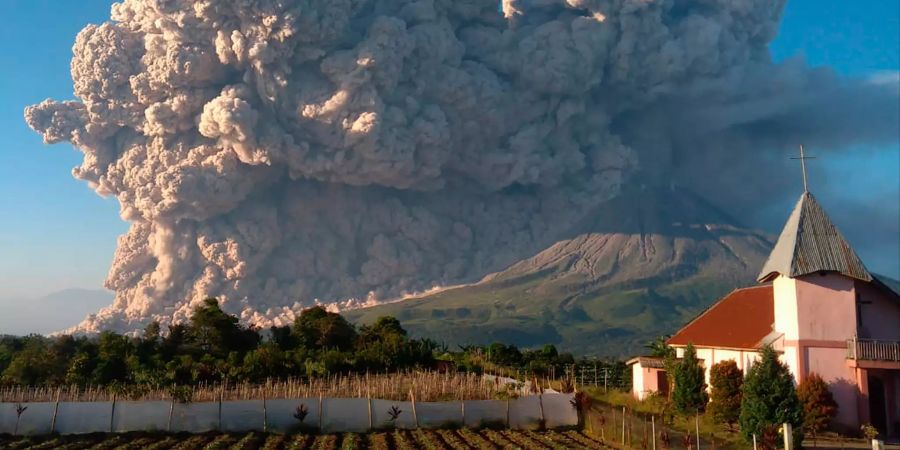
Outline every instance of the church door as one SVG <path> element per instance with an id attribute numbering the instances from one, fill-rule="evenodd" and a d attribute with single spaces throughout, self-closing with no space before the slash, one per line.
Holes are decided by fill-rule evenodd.
<path id="1" fill-rule="evenodd" d="M 872 425 L 880 431 L 883 435 L 887 435 L 887 407 L 885 393 L 885 386 L 881 378 L 870 375 L 868 379 L 869 391 L 869 400 L 870 416 Z"/>

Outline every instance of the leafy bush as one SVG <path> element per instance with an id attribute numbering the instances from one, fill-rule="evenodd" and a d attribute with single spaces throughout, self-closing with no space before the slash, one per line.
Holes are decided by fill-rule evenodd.
<path id="1" fill-rule="evenodd" d="M 837 415 L 838 407 L 828 386 L 818 374 L 814 373 L 810 373 L 804 381 L 800 383 L 797 389 L 797 394 L 800 401 L 803 406 L 804 418 L 804 426 L 807 430 L 811 431 L 814 435 L 828 428 L 832 420 Z"/>
<path id="2" fill-rule="evenodd" d="M 739 418 L 742 394 L 741 389 L 743 382 L 743 373 L 737 366 L 735 360 L 727 360 L 716 364 L 711 367 L 710 385 L 710 402 L 708 410 L 716 422 L 726 424 L 731 430 Z"/>

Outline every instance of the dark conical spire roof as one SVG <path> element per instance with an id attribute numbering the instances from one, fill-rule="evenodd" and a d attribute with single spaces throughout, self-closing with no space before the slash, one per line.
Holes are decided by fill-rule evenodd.
<path id="1" fill-rule="evenodd" d="M 843 275 L 868 282 L 872 281 L 873 277 L 810 192 L 804 192 L 790 216 L 775 246 L 758 277 L 760 281 L 768 281 L 780 274 L 793 278 L 821 271 L 837 272 Z"/>

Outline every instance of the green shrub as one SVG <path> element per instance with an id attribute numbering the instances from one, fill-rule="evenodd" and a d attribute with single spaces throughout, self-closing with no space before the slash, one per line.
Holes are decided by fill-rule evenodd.
<path id="1" fill-rule="evenodd" d="M 742 435 L 747 442 L 752 442 L 753 435 L 764 437 L 764 445 L 781 445 L 777 438 L 773 443 L 767 438 L 784 423 L 791 423 L 794 428 L 794 439 L 799 449 L 802 438 L 803 410 L 797 395 L 793 378 L 788 367 L 779 361 L 775 350 L 770 346 L 766 346 L 761 349 L 761 360 L 751 367 L 744 382 L 742 390 L 743 395 L 739 420 Z"/>
<path id="2" fill-rule="evenodd" d="M 680 414 L 692 414 L 704 409 L 707 402 L 707 396 L 705 389 L 704 371 L 697 358 L 695 349 L 692 344 L 688 344 L 682 359 L 675 364 L 674 371 L 674 389 L 672 395 L 673 406 Z"/>

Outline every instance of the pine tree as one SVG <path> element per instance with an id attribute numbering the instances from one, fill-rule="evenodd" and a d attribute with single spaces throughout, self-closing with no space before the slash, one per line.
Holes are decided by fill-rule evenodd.
<path id="1" fill-rule="evenodd" d="M 735 360 L 726 360 L 711 366 L 710 381 L 710 403 L 708 409 L 717 423 L 727 424 L 730 430 L 736 424 L 740 416 L 741 398 L 741 389 L 743 382 L 743 373 L 737 366 Z"/>
<path id="2" fill-rule="evenodd" d="M 836 415 L 838 407 L 827 385 L 821 377 L 815 373 L 810 373 L 808 377 L 798 386 L 797 391 L 798 398 L 803 406 L 804 416 L 804 427 L 815 435 L 828 427 L 831 421 Z"/>
<path id="3" fill-rule="evenodd" d="M 704 371 L 697 358 L 695 349 L 692 344 L 688 344 L 682 359 L 675 364 L 674 373 L 674 388 L 672 396 L 673 405 L 680 414 L 692 414 L 705 408 L 707 401 L 707 396 L 705 389 Z"/>
<path id="4" fill-rule="evenodd" d="M 743 395 L 739 420 L 742 435 L 747 442 L 752 442 L 753 435 L 760 437 L 777 435 L 776 430 L 784 423 L 791 423 L 794 428 L 794 438 L 798 449 L 802 438 L 803 410 L 797 395 L 792 376 L 788 367 L 780 362 L 774 349 L 770 346 L 766 346 L 761 349 L 761 358 L 749 371 L 743 385 Z M 771 439 L 764 439 L 762 444 L 766 446 L 780 445 L 777 438 L 774 442 L 767 442 Z"/>

